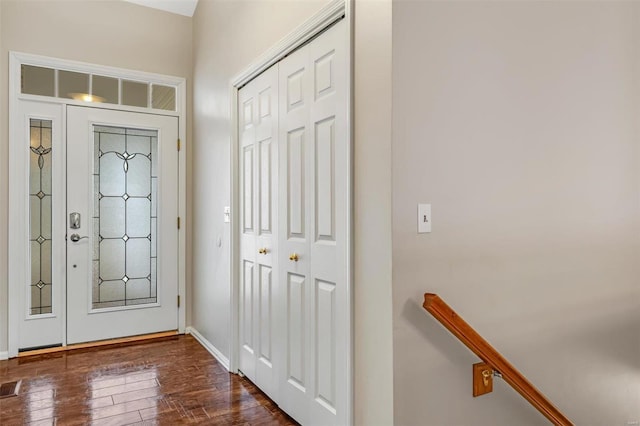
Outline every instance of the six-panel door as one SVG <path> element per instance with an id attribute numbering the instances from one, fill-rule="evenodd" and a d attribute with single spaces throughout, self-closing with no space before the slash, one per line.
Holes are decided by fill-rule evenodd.
<path id="1" fill-rule="evenodd" d="M 272 398 L 277 399 L 277 378 L 274 368 L 274 353 L 276 349 L 277 333 L 274 306 L 278 289 L 277 268 L 277 220 L 278 144 L 277 135 L 278 117 L 277 100 L 278 96 L 277 63 L 248 84 L 239 91 L 239 98 L 240 178 L 241 239 L 240 308 L 240 370 Z"/>
<path id="2" fill-rule="evenodd" d="M 343 424 L 349 422 L 345 416 L 347 403 L 348 335 L 345 326 L 348 322 L 346 262 L 348 258 L 347 234 L 349 201 L 347 196 L 349 145 L 346 104 L 347 94 L 345 23 L 340 22 L 312 42 L 281 61 L 279 74 L 280 104 L 279 140 L 280 144 L 280 278 L 285 286 L 282 311 L 284 315 L 284 357 L 280 375 L 281 407 L 301 423 L 307 425 Z"/>

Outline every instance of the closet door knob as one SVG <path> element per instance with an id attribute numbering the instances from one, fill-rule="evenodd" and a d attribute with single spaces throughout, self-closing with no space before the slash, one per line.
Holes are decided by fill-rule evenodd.
<path id="1" fill-rule="evenodd" d="M 259 254 L 267 254 L 267 248 L 260 248 L 258 251 Z"/>
<path id="2" fill-rule="evenodd" d="M 293 261 L 297 262 L 298 260 L 299 259 L 297 254 L 295 253 L 294 253 L 289 256 L 289 258 L 292 262 Z"/>

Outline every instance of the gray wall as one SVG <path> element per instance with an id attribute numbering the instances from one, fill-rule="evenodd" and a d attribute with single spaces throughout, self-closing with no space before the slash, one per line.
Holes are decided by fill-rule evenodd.
<path id="1" fill-rule="evenodd" d="M 189 94 L 192 65 L 191 51 L 192 41 L 192 22 L 190 18 L 118 1 L 28 1 L 0 0 L 0 43 L 0 351 L 7 351 L 7 249 L 8 175 L 8 50 L 15 51 L 170 75 L 187 78 Z M 187 133 L 189 140 L 190 130 L 188 122 Z"/>
<path id="2" fill-rule="evenodd" d="M 193 290 L 191 302 L 193 309 L 192 325 L 224 355 L 229 356 L 230 272 L 229 246 L 230 226 L 223 222 L 223 208 L 230 204 L 230 110 L 229 87 L 231 78 L 244 69 L 256 58 L 324 6 L 328 1 L 235 0 L 229 1 L 200 0 L 194 16 L 194 127 L 193 172 Z M 354 284 L 355 306 L 355 416 L 357 425 L 391 425 L 393 420 L 391 329 L 391 114 L 391 0 L 355 1 L 355 92 L 356 96 L 354 186 L 355 235 Z"/>
<path id="3" fill-rule="evenodd" d="M 0 100 L 0 352 L 4 352 L 8 351 L 8 289 L 7 285 L 8 277 L 7 267 L 8 263 L 8 168 L 8 108 L 7 101 Z M 7 99 L 8 89 L 8 77 L 7 62 L 2 59 L 6 55 L 4 46 L 2 26 L 3 20 L 3 12 L 2 1 L 0 0 L 0 91 L 1 99 Z"/>
<path id="4" fill-rule="evenodd" d="M 437 292 L 579 425 L 623 425 L 640 419 L 640 306 L 639 264 L 640 203 L 639 122 L 640 2 L 421 2 L 393 1 L 393 291 L 395 424 L 400 425 L 498 425 L 549 424 L 509 387 L 498 380 L 494 393 L 474 400 L 471 395 L 471 365 L 477 359 L 421 308 L 423 292 Z M 433 203 L 433 233 L 416 235 L 416 203 Z"/>
<path id="5" fill-rule="evenodd" d="M 391 119 L 392 101 L 392 0 L 358 0 L 354 5 L 354 160 L 354 259 L 354 284 L 355 408 L 355 420 L 357 425 L 370 426 L 387 426 L 393 424 L 393 373 L 391 290 L 391 246 L 392 202 L 391 157 L 392 125 Z"/>

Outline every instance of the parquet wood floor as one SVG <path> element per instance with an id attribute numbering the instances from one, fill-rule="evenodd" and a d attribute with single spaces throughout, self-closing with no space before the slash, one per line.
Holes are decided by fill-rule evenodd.
<path id="1" fill-rule="evenodd" d="M 19 396 L 0 399 L 0 426 L 26 425 L 169 425 L 192 424 L 215 425 L 297 425 L 265 395 L 248 380 L 229 373 L 192 336 L 186 335 L 148 341 L 131 345 L 85 349 L 0 361 L 0 383 L 23 380 Z"/>

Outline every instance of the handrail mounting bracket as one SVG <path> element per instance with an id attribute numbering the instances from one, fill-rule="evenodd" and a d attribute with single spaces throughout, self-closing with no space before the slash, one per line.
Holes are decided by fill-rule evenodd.
<path id="1" fill-rule="evenodd" d="M 480 363 L 473 364 L 473 396 L 476 397 L 489 393 L 493 391 L 493 384 L 494 370 L 487 364 L 482 362 Z"/>

